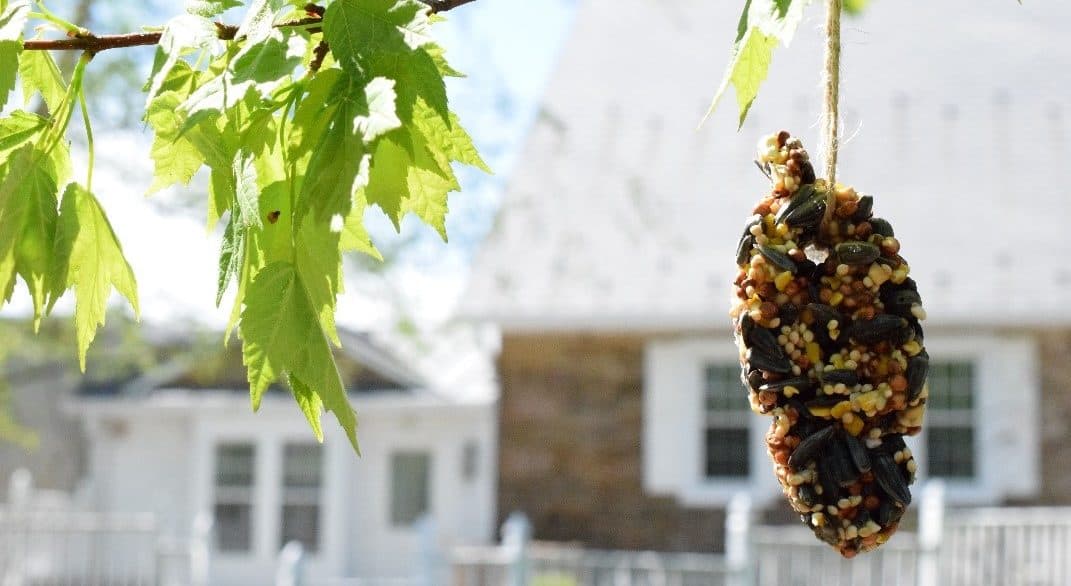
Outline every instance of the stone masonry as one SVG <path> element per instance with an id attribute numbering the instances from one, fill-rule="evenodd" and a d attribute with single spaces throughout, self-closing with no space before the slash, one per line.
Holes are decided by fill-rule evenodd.
<path id="1" fill-rule="evenodd" d="M 724 518 L 723 510 L 682 508 L 671 498 L 653 498 L 643 492 L 641 466 L 643 337 L 629 336 L 544 334 L 527 336 L 505 335 L 499 362 L 501 380 L 498 509 L 501 519 L 516 509 L 525 512 L 532 521 L 536 540 L 576 541 L 593 548 L 650 549 L 664 551 L 709 551 L 722 549 Z"/>

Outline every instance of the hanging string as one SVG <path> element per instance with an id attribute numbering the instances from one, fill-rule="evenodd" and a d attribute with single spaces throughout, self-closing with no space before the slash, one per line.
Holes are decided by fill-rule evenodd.
<path id="1" fill-rule="evenodd" d="M 827 16 L 826 26 L 827 40 L 825 56 L 824 81 L 825 96 L 823 114 L 823 144 L 825 165 L 825 174 L 831 185 L 835 184 L 835 179 L 839 145 L 839 94 L 841 39 L 840 21 L 842 10 L 842 0 L 826 0 Z"/>

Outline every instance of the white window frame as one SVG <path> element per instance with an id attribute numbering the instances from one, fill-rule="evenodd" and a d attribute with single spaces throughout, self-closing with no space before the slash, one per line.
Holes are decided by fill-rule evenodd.
<path id="1" fill-rule="evenodd" d="M 388 451 L 386 458 L 387 462 L 387 515 L 388 525 L 393 531 L 411 532 L 417 529 L 419 519 L 423 516 L 434 516 L 433 501 L 435 486 L 435 450 L 430 449 L 397 448 Z M 397 479 L 394 467 L 395 459 L 399 456 L 414 456 L 426 458 L 426 474 L 424 491 L 425 505 L 425 510 L 410 522 L 397 522 L 394 518 L 394 511 L 396 494 L 394 490 Z"/>
<path id="2" fill-rule="evenodd" d="M 946 488 L 946 498 L 950 504 L 998 504 L 1006 498 L 1025 498 L 1036 496 L 1040 488 L 1040 365 L 1035 338 L 1027 334 L 967 330 L 959 332 L 942 332 L 927 333 L 925 343 L 932 362 L 964 362 L 972 364 L 975 474 L 972 479 L 942 478 Z M 905 438 L 920 466 L 916 487 L 928 480 L 927 427 L 924 423 L 922 432 L 915 438 Z"/>
<path id="3" fill-rule="evenodd" d="M 745 477 L 708 478 L 705 473 L 705 432 L 706 428 L 705 389 L 706 366 L 712 363 L 734 364 L 739 362 L 735 346 L 727 335 L 650 340 L 645 348 L 644 367 L 642 455 L 643 487 L 651 494 L 674 496 L 685 506 L 725 506 L 736 492 L 747 491 L 759 503 L 767 502 L 780 494 L 777 482 L 770 470 L 764 439 L 771 420 L 754 414 L 749 415 L 749 475 Z M 739 400 L 747 404 L 747 397 L 742 386 Z"/>
<path id="4" fill-rule="evenodd" d="M 326 455 L 322 444 L 307 440 L 301 441 L 282 441 L 279 452 L 280 460 L 279 468 L 280 474 L 276 480 L 280 486 L 280 493 L 278 517 L 279 521 L 277 529 L 280 545 L 285 545 L 283 538 L 284 510 L 287 505 L 311 505 L 316 507 L 316 543 L 314 547 L 305 546 L 305 552 L 310 555 L 315 555 L 324 548 L 325 489 L 325 479 Z M 318 484 L 314 487 L 287 487 L 286 482 L 286 448 L 289 446 L 310 447 L 319 452 Z"/>
<path id="5" fill-rule="evenodd" d="M 303 418 L 287 416 L 283 419 L 275 419 L 263 408 L 256 418 L 244 419 L 205 417 L 197 421 L 195 433 L 199 454 L 196 477 L 193 487 L 198 509 L 210 514 L 215 500 L 215 449 L 218 444 L 252 443 L 255 451 L 255 481 L 253 493 L 252 549 L 247 552 L 226 552 L 218 550 L 213 539 L 211 544 L 213 556 L 228 568 L 255 560 L 274 560 L 284 544 L 280 543 L 283 499 L 283 445 L 309 442 L 307 424 Z M 342 505 L 340 491 L 344 485 L 340 476 L 343 458 L 353 455 L 343 437 L 324 442 L 321 473 L 319 530 L 320 537 L 318 550 L 305 554 L 309 564 L 333 567 L 339 565 L 344 541 L 339 535 L 345 530 L 345 521 L 331 517 L 327 512 Z"/>
<path id="6" fill-rule="evenodd" d="M 749 451 L 751 473 L 747 479 L 706 479 L 703 461 L 704 400 L 704 368 L 707 363 L 729 363 L 738 361 L 738 353 L 727 331 L 718 336 L 696 336 L 652 339 L 647 343 L 644 356 L 642 463 L 644 489 L 651 494 L 676 497 L 683 506 L 724 507 L 736 492 L 747 490 L 760 505 L 781 496 L 766 450 L 764 437 L 772 419 L 752 414 Z M 932 360 L 972 362 L 975 381 L 975 477 L 969 480 L 945 479 L 947 500 L 952 504 L 996 504 L 1009 497 L 1026 498 L 1037 495 L 1040 487 L 1040 370 L 1036 340 L 1028 334 L 975 329 L 927 331 L 925 343 Z M 920 436 L 906 439 L 920 465 L 918 482 L 912 487 L 917 491 L 926 479 L 925 425 Z M 747 401 L 742 388 L 741 401 Z"/>
<path id="7" fill-rule="evenodd" d="M 230 557 L 238 557 L 249 556 L 255 552 L 257 545 L 257 487 L 262 480 L 259 476 L 258 463 L 259 457 L 258 446 L 255 441 L 238 439 L 220 441 L 213 444 L 212 455 L 212 510 L 214 516 L 216 507 L 222 504 L 227 505 L 239 504 L 248 506 L 249 511 L 248 543 L 245 549 L 233 549 L 227 550 L 221 549 L 217 535 L 212 541 L 213 551 L 219 555 Z M 218 477 L 219 457 L 220 449 L 228 446 L 238 446 L 250 448 L 251 456 L 251 475 L 250 484 L 246 487 L 230 486 L 220 486 Z M 233 495 L 244 493 L 243 498 L 237 498 Z"/>

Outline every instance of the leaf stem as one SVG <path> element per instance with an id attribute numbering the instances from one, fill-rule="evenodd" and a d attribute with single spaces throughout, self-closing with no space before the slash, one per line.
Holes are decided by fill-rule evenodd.
<path id="1" fill-rule="evenodd" d="M 95 160 L 95 154 L 93 133 L 84 89 L 79 83 L 78 95 L 81 112 L 84 122 L 87 142 L 88 158 L 88 164 L 86 184 L 86 190 L 92 193 L 92 183 Z M 80 60 L 87 63 L 91 58 L 90 53 L 84 53 Z"/>
<path id="2" fill-rule="evenodd" d="M 42 152 L 47 155 L 63 138 L 69 125 L 74 108 L 74 104 L 82 90 L 85 68 L 92 56 L 87 52 L 78 60 L 66 93 L 55 115 L 50 122 L 51 126 L 43 142 L 46 146 Z"/>
<path id="3" fill-rule="evenodd" d="M 53 24 L 65 31 L 69 36 L 78 37 L 89 35 L 89 31 L 62 18 L 50 11 L 41 0 L 37 0 L 35 3 L 40 11 L 30 12 L 29 17 L 44 20 Z"/>

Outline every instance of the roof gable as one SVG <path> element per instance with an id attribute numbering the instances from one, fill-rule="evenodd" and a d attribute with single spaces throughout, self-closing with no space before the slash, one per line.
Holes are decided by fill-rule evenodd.
<path id="1" fill-rule="evenodd" d="M 753 205 L 769 188 L 751 163 L 756 139 L 782 127 L 812 139 L 806 143 L 816 158 L 820 90 L 816 73 L 820 61 L 819 9 L 810 10 L 791 51 L 777 53 L 770 78 L 741 133 L 734 132 L 735 110 L 727 102 L 708 125 L 695 131 L 727 58 L 720 49 L 728 45 L 738 7 L 731 3 L 590 0 L 583 5 L 507 192 L 495 226 L 478 257 L 462 313 L 499 322 L 506 329 L 672 328 L 725 326 L 736 239 Z M 1058 243 L 1071 212 L 1062 174 L 1068 152 L 1066 96 L 1071 95 L 1071 75 L 1053 75 L 1071 65 L 1071 47 L 1060 40 L 1071 5 L 1023 6 L 986 0 L 965 11 L 948 3 L 928 3 L 907 10 L 895 3 L 874 3 L 865 18 L 847 26 L 843 110 L 846 133 L 838 177 L 875 197 L 875 214 L 892 222 L 923 293 L 932 322 L 1020 324 L 1071 321 L 1071 307 L 1061 299 L 1071 292 L 1071 260 Z M 918 40 L 905 47 L 905 30 Z"/>

